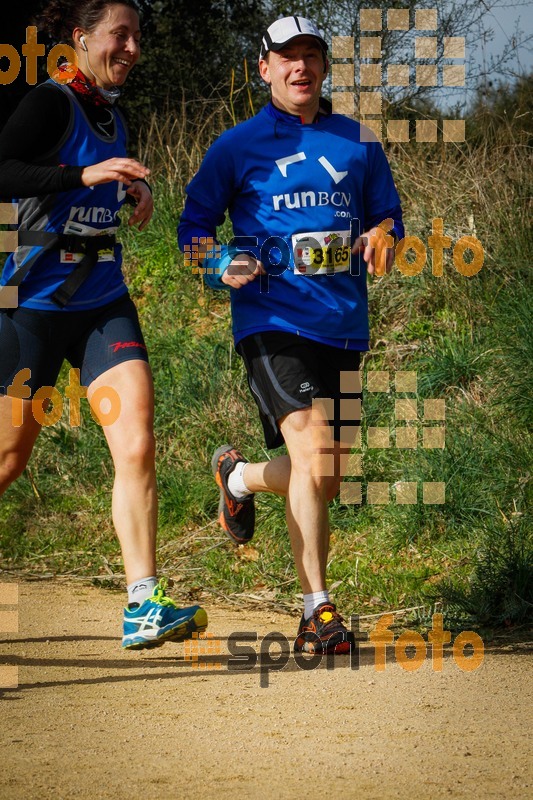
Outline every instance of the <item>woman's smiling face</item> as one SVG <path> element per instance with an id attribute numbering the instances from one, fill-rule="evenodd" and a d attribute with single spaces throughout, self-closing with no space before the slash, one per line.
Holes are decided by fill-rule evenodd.
<path id="1" fill-rule="evenodd" d="M 106 89 L 123 84 L 132 68 L 140 57 L 140 35 L 139 18 L 135 10 L 127 6 L 114 4 L 106 7 L 102 18 L 92 31 L 86 32 L 78 28 L 73 31 L 73 35 L 80 69 L 89 78 L 94 78 L 97 86 Z M 85 48 L 80 40 L 80 36 L 84 36 Z"/>

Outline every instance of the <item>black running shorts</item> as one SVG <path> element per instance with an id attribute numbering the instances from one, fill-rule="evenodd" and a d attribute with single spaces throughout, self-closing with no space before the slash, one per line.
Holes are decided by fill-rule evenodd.
<path id="1" fill-rule="evenodd" d="M 340 426 L 360 423 L 358 419 L 342 420 L 340 400 L 361 400 L 361 391 L 353 391 L 355 382 L 346 377 L 359 371 L 360 352 L 325 345 L 295 334 L 282 332 L 264 332 L 249 336 L 239 342 L 236 348 L 245 363 L 250 388 L 259 410 L 267 448 L 271 449 L 281 446 L 284 442 L 278 423 L 281 418 L 293 411 L 311 406 L 313 398 L 330 398 L 334 400 L 334 418 L 329 420 L 334 428 L 335 440 L 339 440 Z M 345 374 L 341 387 L 341 373 Z"/>
<path id="2" fill-rule="evenodd" d="M 80 369 L 80 381 L 82 386 L 88 386 L 99 376 L 117 364 L 131 360 L 149 361 L 147 351 L 140 327 L 136 307 L 127 294 L 111 303 L 92 310 L 69 312 L 33 310 L 21 307 L 0 313 L 0 395 L 7 395 L 7 388 L 21 369 L 30 368 L 31 374 L 25 384 L 31 388 L 31 398 L 41 386 L 55 386 L 62 363 L 66 358 L 73 367 Z"/>

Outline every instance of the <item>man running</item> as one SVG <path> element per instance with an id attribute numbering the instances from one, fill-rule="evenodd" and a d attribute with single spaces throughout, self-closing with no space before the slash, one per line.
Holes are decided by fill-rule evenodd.
<path id="1" fill-rule="evenodd" d="M 326 590 L 326 570 L 329 542 L 328 502 L 337 494 L 356 432 L 331 411 L 341 398 L 357 402 L 359 388 L 353 379 L 359 369 L 360 353 L 369 347 L 366 274 L 390 272 L 394 258 L 393 241 L 404 236 L 400 203 L 384 152 L 369 130 L 349 118 L 331 113 L 331 105 L 319 95 L 328 70 L 327 44 L 313 21 L 292 15 L 275 21 L 263 35 L 259 61 L 260 76 L 271 88 L 271 102 L 253 118 L 224 133 L 211 145 L 196 176 L 187 187 L 187 198 L 178 233 L 180 247 L 194 250 L 203 236 L 212 241 L 228 209 L 236 238 L 217 258 L 205 258 L 202 263 L 209 286 L 230 289 L 235 346 L 246 366 L 250 388 L 258 407 L 268 449 L 286 445 L 288 454 L 262 463 L 249 463 L 233 445 L 223 445 L 214 453 L 212 467 L 220 492 L 219 521 L 234 543 L 245 543 L 253 537 L 255 520 L 254 493 L 264 491 L 286 497 L 286 518 L 295 562 L 304 595 L 304 609 L 294 647 L 296 651 L 347 653 L 353 641 Z M 332 465 L 320 454 L 333 451 Z"/>

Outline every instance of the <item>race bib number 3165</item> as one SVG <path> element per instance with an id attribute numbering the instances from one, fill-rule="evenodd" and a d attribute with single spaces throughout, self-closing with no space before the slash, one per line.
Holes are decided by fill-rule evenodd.
<path id="1" fill-rule="evenodd" d="M 350 266 L 350 231 L 342 231 L 330 232 L 318 232 L 300 233 L 292 235 L 292 243 L 294 258 L 294 273 L 304 275 L 314 275 L 331 274 L 348 271 Z"/>

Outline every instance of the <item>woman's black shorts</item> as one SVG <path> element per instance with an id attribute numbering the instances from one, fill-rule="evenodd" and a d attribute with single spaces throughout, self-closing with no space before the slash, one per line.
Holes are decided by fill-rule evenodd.
<path id="1" fill-rule="evenodd" d="M 80 369 L 80 381 L 82 386 L 88 386 L 99 376 L 116 365 L 129 360 L 142 360 L 148 362 L 147 350 L 141 330 L 135 305 L 128 294 L 111 303 L 92 310 L 72 312 L 41 311 L 21 307 L 0 313 L 0 395 L 7 395 L 7 388 L 22 369 L 29 368 L 31 374 L 25 384 L 31 388 L 31 398 L 41 386 L 55 386 L 62 363 L 66 358 L 73 367 Z"/>

